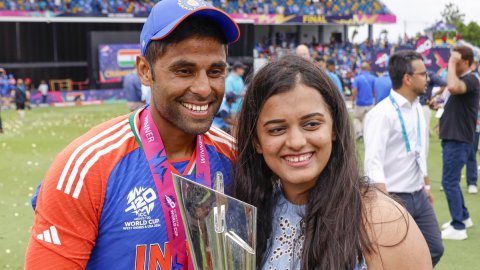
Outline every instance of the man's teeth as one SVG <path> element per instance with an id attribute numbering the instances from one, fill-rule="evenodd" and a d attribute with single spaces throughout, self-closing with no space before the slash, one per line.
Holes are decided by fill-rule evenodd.
<path id="1" fill-rule="evenodd" d="M 310 159 L 312 155 L 312 153 L 308 153 L 300 156 L 294 156 L 296 157 L 290 156 L 284 158 L 289 162 L 293 162 L 292 163 L 305 161 Z"/>
<path id="2" fill-rule="evenodd" d="M 208 104 L 206 105 L 197 105 L 186 103 L 182 103 L 182 105 L 190 110 L 199 112 L 202 111 L 206 111 L 208 108 Z"/>

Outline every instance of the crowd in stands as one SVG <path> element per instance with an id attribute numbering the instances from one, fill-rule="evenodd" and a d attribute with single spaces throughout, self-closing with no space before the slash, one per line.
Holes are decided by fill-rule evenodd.
<path id="1" fill-rule="evenodd" d="M 127 13 L 142 16 L 147 16 L 156 1 L 144 0 L 140 1 L 120 0 L 0 0 L 0 10 L 21 11 L 45 11 L 67 13 L 83 15 L 93 15 L 119 13 Z"/>
<path id="2" fill-rule="evenodd" d="M 379 0 L 254 0 L 250 1 L 244 0 L 206 0 L 211 2 L 215 6 L 220 8 L 231 14 L 269 14 L 292 15 L 314 15 L 337 16 L 346 16 L 354 14 L 391 14 L 390 10 Z M 19 11 L 46 11 L 67 13 L 83 15 L 96 15 L 118 13 L 127 13 L 139 16 L 147 16 L 156 1 L 144 0 L 38 0 L 0 0 L 0 10 Z"/>
<path id="3" fill-rule="evenodd" d="M 213 0 L 214 5 L 223 9 L 229 13 L 263 14 L 296 15 L 314 15 L 337 16 L 346 16 L 354 14 L 391 14 L 389 9 L 379 1 L 375 0 L 371 1 L 365 0 L 304 0 L 255 0 L 251 1 L 241 0 Z"/>
<path id="4" fill-rule="evenodd" d="M 326 64 L 328 60 L 333 60 L 336 65 L 336 69 L 338 74 L 346 84 L 349 84 L 350 79 L 355 75 L 363 63 L 367 63 L 372 64 L 373 53 L 380 49 L 386 49 L 392 53 L 397 46 L 409 46 L 413 48 L 416 40 L 412 38 L 399 39 L 397 43 L 391 43 L 386 39 L 378 39 L 374 42 L 365 41 L 360 43 L 344 42 L 336 42 L 333 40 L 327 44 L 323 44 L 313 41 L 307 45 L 309 49 L 312 59 L 322 64 Z M 266 38 L 256 44 L 254 48 L 254 58 L 265 58 L 269 60 L 274 60 L 288 54 L 295 54 L 295 49 L 298 44 L 294 41 L 286 41 L 281 35 L 277 35 L 274 41 Z"/>

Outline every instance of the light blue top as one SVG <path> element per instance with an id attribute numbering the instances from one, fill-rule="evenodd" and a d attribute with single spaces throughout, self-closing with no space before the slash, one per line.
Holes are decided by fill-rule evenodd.
<path id="1" fill-rule="evenodd" d="M 273 242 L 264 264 L 261 270 L 278 270 L 283 269 L 298 270 L 302 267 L 300 261 L 305 237 L 302 232 L 303 223 L 302 219 L 307 205 L 296 205 L 291 203 L 284 197 L 283 192 L 280 192 L 279 198 L 274 210 L 272 226 L 272 237 L 268 240 Z M 353 270 L 367 270 L 367 264 L 363 261 L 358 263 Z"/>
<path id="2" fill-rule="evenodd" d="M 343 96 L 343 91 L 341 82 L 337 74 L 331 72 L 327 70 L 327 74 L 334 83 L 337 88 L 337 89 L 342 96 Z"/>
<path id="3" fill-rule="evenodd" d="M 243 99 L 243 93 L 245 90 L 245 85 L 242 77 L 237 75 L 233 72 L 231 72 L 227 77 L 225 81 L 225 93 L 232 92 L 234 92 L 237 96 L 236 102 L 233 104 L 232 109 L 232 113 L 238 113 Z"/>

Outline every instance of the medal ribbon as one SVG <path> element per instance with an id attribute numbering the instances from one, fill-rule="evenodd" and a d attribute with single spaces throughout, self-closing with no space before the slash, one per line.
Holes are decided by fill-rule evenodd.
<path id="1" fill-rule="evenodd" d="M 159 132 L 155 124 L 149 106 L 138 111 L 139 116 L 140 126 L 138 132 L 140 143 L 148 161 L 149 165 L 156 187 L 160 202 L 163 212 L 173 259 L 172 262 L 173 269 L 187 269 L 187 264 L 189 269 L 193 269 L 193 265 L 188 263 L 186 248 L 186 237 L 182 219 L 173 184 L 172 174 L 172 170 L 175 170 L 168 160 L 164 145 Z M 196 169 L 195 176 L 195 181 L 211 188 L 210 168 L 207 150 L 204 144 L 204 135 L 197 135 L 196 141 L 195 162 Z"/>

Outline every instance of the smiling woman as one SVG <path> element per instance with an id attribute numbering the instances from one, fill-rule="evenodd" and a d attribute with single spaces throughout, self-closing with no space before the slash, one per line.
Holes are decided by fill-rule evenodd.
<path id="1" fill-rule="evenodd" d="M 431 262 L 426 243 L 417 226 L 407 212 L 389 197 L 369 185 L 365 178 L 360 177 L 357 165 L 354 142 L 348 113 L 343 99 L 323 70 L 312 63 L 296 56 L 287 56 L 262 68 L 248 85 L 240 117 L 237 137 L 239 154 L 234 173 L 233 194 L 238 198 L 256 206 L 258 210 L 257 231 L 257 263 L 260 269 L 368 269 L 432 269 Z"/>

